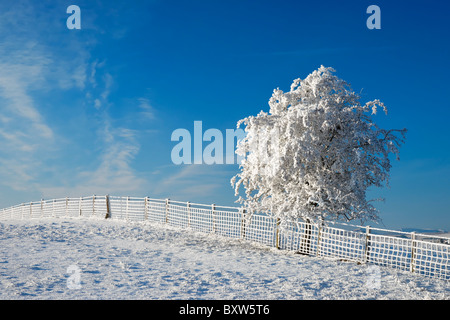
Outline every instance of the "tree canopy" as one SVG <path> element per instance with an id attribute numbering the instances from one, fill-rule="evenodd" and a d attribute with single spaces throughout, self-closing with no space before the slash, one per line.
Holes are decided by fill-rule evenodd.
<path id="1" fill-rule="evenodd" d="M 321 66 L 303 80 L 299 79 L 294 80 L 288 93 L 276 88 L 269 101 L 269 113 L 262 111 L 256 116 L 250 116 L 238 122 L 237 127 L 245 125 L 246 136 L 238 144 L 236 151 L 243 159 L 240 164 L 240 172 L 230 180 L 239 201 L 251 212 L 267 213 L 284 221 L 299 219 L 321 223 L 332 220 L 379 220 L 378 211 L 372 204 L 375 199 L 365 199 L 369 187 L 381 187 L 388 184 L 391 163 L 389 156 L 393 153 L 399 160 L 399 148 L 404 142 L 407 129 L 380 129 L 371 117 L 381 108 L 387 115 L 387 109 L 381 101 L 374 100 L 361 105 L 359 95 L 352 91 L 349 84 L 334 75 L 335 70 Z M 239 196 L 240 187 L 245 188 L 245 196 Z"/>

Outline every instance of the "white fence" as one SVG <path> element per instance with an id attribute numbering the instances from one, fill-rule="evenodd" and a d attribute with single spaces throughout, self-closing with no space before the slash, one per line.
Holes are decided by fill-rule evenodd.
<path id="1" fill-rule="evenodd" d="M 92 196 L 77 198 L 66 198 L 27 203 L 0 210 L 0 220 L 59 217 L 107 218 L 132 221 L 151 221 L 207 233 L 214 233 L 225 237 L 248 240 L 279 248 L 305 254 L 335 258 L 362 263 L 368 263 L 400 269 L 439 279 L 450 280 L 450 239 L 443 237 L 343 224 L 336 224 L 332 226 L 320 226 L 303 222 L 291 223 L 288 228 L 281 229 L 277 220 L 265 215 L 248 215 L 242 208 L 200 204 L 159 199 L 107 196 Z"/>

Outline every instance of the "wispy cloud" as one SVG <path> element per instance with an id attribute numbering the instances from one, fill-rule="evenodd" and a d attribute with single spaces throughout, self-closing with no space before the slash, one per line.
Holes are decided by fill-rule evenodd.
<path id="1" fill-rule="evenodd" d="M 2 120 L 0 124 L 0 145 L 2 146 L 0 154 L 0 178 L 1 183 L 15 190 L 31 190 L 40 172 L 39 165 L 46 156 L 46 152 L 51 148 L 55 141 L 55 133 L 45 116 L 40 111 L 32 92 L 43 88 L 45 79 L 45 70 L 50 65 L 52 61 L 39 45 L 25 43 L 24 47 L 18 49 L 14 43 L 5 41 L 0 48 L 0 108 L 2 115 Z"/>
<path id="2" fill-rule="evenodd" d="M 170 172 L 176 172 L 169 174 L 164 174 L 165 169 L 158 172 L 161 176 L 160 180 L 157 185 L 153 188 L 152 193 L 157 196 L 166 198 L 166 197 L 179 200 L 192 201 L 209 201 L 206 199 L 211 199 L 218 198 L 218 194 L 222 192 L 224 186 L 229 186 L 231 176 L 233 175 L 233 169 L 229 166 L 207 165 L 201 165 L 191 164 L 193 165 L 174 166 L 170 166 Z M 229 190 L 231 194 L 232 189 L 230 185 Z"/>
<path id="3" fill-rule="evenodd" d="M 77 54 L 72 63 L 62 63 L 60 57 L 50 50 L 48 43 L 44 41 L 41 32 L 46 28 L 50 28 L 55 23 L 55 19 L 41 17 L 43 21 L 37 21 L 36 8 L 32 2 L 22 1 L 12 5 L 0 4 L 0 36 L 2 40 L 0 47 L 0 109 L 2 116 L 0 123 L 0 143 L 2 147 L 0 153 L 0 183 L 15 190 L 35 190 L 43 171 L 42 164 L 52 157 L 59 137 L 42 108 L 42 101 L 37 97 L 56 88 L 84 87 L 85 79 L 83 64 L 79 62 L 84 59 Z"/>
<path id="4" fill-rule="evenodd" d="M 116 77 L 105 57 L 94 55 L 92 49 L 98 41 L 96 37 L 105 30 L 94 25 L 95 20 L 83 16 L 83 30 L 90 32 L 77 33 L 67 30 L 61 20 L 61 10 L 64 6 L 28 0 L 23 0 L 10 4 L 0 3 L 0 113 L 0 184 L 2 188 L 21 192 L 25 195 L 23 201 L 29 201 L 29 193 L 40 194 L 46 198 L 71 195 L 76 196 L 88 194 L 134 194 L 150 185 L 132 166 L 141 149 L 139 140 L 143 135 L 128 119 L 139 119 L 141 128 L 147 120 L 156 120 L 155 111 L 148 98 L 133 98 L 133 108 L 119 121 L 110 114 L 116 103 L 111 97 L 118 84 Z M 0 197 L 0 207 L 5 198 L 3 193 Z"/>
<path id="5" fill-rule="evenodd" d="M 125 121 L 117 121 L 111 118 L 110 108 L 115 104 L 109 101 L 109 96 L 112 92 L 115 81 L 113 75 L 107 71 L 108 64 L 104 62 L 100 63 L 96 60 L 89 64 L 89 76 L 84 89 L 90 126 L 96 129 L 92 132 L 95 142 L 89 148 L 95 147 L 89 163 L 78 163 L 78 170 L 73 172 L 57 185 L 53 180 L 51 184 L 41 184 L 42 193 L 51 196 L 79 196 L 89 194 L 135 194 L 144 188 L 147 182 L 136 171 L 133 167 L 133 162 L 140 150 L 140 144 L 138 140 L 139 131 L 126 127 Z"/>
<path id="6" fill-rule="evenodd" d="M 140 113 L 141 117 L 147 120 L 153 120 L 156 118 L 154 109 L 150 104 L 150 103 L 149 99 L 144 98 L 140 98 L 138 99 L 139 103 Z"/>
<path id="7" fill-rule="evenodd" d="M 101 143 L 95 162 L 93 170 L 82 170 L 77 172 L 73 172 L 67 183 L 62 185 L 51 185 L 42 188 L 44 194 L 55 196 L 79 196 L 93 194 L 119 194 L 119 195 L 136 193 L 142 189 L 146 182 L 143 178 L 139 177 L 131 165 L 139 151 L 140 147 L 134 131 L 126 128 L 113 128 L 109 120 L 105 120 L 98 132 Z"/>
<path id="8" fill-rule="evenodd" d="M 37 135 L 42 138 L 49 139 L 53 137 L 53 131 L 46 122 L 44 118 L 35 106 L 33 99 L 28 92 L 30 82 L 36 79 L 32 76 L 28 76 L 27 80 L 20 79 L 29 74 L 26 67 L 24 68 L 14 68 L 15 70 L 11 72 L 6 71 L 4 74 L 0 74 L 0 90 L 2 97 L 6 100 L 4 105 L 5 109 L 4 112 L 12 118 L 15 117 L 19 118 L 29 129 L 27 130 L 31 136 Z M 0 70 L 5 70 L 10 69 L 8 65 L 2 64 L 0 66 Z M 23 133 L 22 129 L 20 132 Z"/>

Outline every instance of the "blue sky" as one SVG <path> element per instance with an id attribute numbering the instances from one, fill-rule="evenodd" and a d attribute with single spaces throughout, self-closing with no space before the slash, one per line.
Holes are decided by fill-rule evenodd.
<path id="1" fill-rule="evenodd" d="M 371 191 L 370 196 L 383 196 L 387 201 L 378 205 L 385 226 L 392 228 L 413 227 L 450 229 L 449 192 L 450 188 L 449 115 L 450 28 L 447 17 L 450 7 L 447 1 L 259 1 L 196 1 L 91 1 L 72 0 L 68 1 L 0 1 L 0 207 L 41 199 L 98 194 L 141 196 L 234 206 L 235 196 L 229 181 L 238 171 L 238 165 L 173 165 L 170 152 L 177 143 L 170 140 L 172 132 L 181 127 L 193 132 L 194 121 L 202 121 L 203 129 L 234 129 L 238 120 L 268 110 L 268 101 L 274 88 L 288 90 L 294 78 L 303 78 L 322 65 L 336 69 L 337 76 L 349 82 L 354 90 L 361 93 L 363 103 L 378 98 L 388 106 L 388 116 L 376 115 L 376 121 L 384 128 L 408 128 L 407 140 L 400 153 L 401 160 L 392 164 L 390 188 Z M 81 30 L 68 30 L 66 8 L 73 3 L 81 8 Z M 381 8 L 381 30 L 368 30 L 366 8 L 374 3 Z"/>

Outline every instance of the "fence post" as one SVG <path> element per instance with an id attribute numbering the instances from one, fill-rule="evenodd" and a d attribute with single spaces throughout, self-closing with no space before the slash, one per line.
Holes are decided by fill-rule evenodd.
<path id="1" fill-rule="evenodd" d="M 322 234 L 322 228 L 324 228 L 320 225 L 318 230 L 318 234 L 317 247 L 316 256 L 320 256 L 320 242 Z"/>
<path id="2" fill-rule="evenodd" d="M 66 208 L 65 212 L 66 210 L 65 215 L 68 216 L 68 197 L 66 197 L 66 206 L 65 210 Z"/>
<path id="3" fill-rule="evenodd" d="M 246 227 L 245 223 L 246 209 L 242 209 L 241 222 L 241 239 L 245 239 Z"/>
<path id="4" fill-rule="evenodd" d="M 415 232 L 412 232 L 411 235 L 411 259 L 410 270 L 411 272 L 415 272 L 414 263 L 416 252 L 416 247 L 415 249 L 416 243 L 416 236 Z"/>
<path id="5" fill-rule="evenodd" d="M 148 220 L 148 197 L 145 197 L 144 202 L 144 220 Z"/>
<path id="6" fill-rule="evenodd" d="M 280 235 L 279 232 L 280 218 L 277 218 L 276 221 L 276 248 L 279 249 L 280 249 L 279 239 Z"/>
<path id="7" fill-rule="evenodd" d="M 30 218 L 32 218 L 32 202 L 30 202 Z"/>
<path id="8" fill-rule="evenodd" d="M 367 262 L 369 261 L 370 251 L 370 226 L 367 226 L 366 228 L 365 245 L 364 253 L 363 262 Z"/>
<path id="9" fill-rule="evenodd" d="M 216 221 L 215 212 L 215 204 L 212 204 L 211 207 L 212 215 L 213 233 L 217 232 L 216 231 L 216 223 L 215 219 Z"/>
<path id="10" fill-rule="evenodd" d="M 126 201 L 126 216 L 125 220 L 128 220 L 129 210 L 129 196 L 127 196 Z"/>
<path id="11" fill-rule="evenodd" d="M 106 201 L 106 205 L 107 211 L 105 217 L 105 219 L 111 218 L 111 214 L 110 203 L 109 195 L 106 195 L 105 197 Z"/>
<path id="12" fill-rule="evenodd" d="M 165 213 L 165 222 L 167 225 L 168 221 L 169 205 L 169 203 L 170 199 L 168 198 L 166 198 Z"/>
<path id="13" fill-rule="evenodd" d="M 55 209 L 54 211 L 55 207 L 54 209 L 55 205 L 55 199 L 53 199 L 52 202 L 52 217 L 55 217 Z"/>
<path id="14" fill-rule="evenodd" d="M 82 216 L 82 197 L 80 197 L 79 202 L 79 216 Z"/>
<path id="15" fill-rule="evenodd" d="M 93 210 L 92 215 L 95 216 L 95 195 L 93 195 L 93 203 L 92 201 Z"/>
<path id="16" fill-rule="evenodd" d="M 41 199 L 41 207 L 40 205 L 41 209 L 41 219 L 43 216 L 43 199 Z"/>
<path id="17" fill-rule="evenodd" d="M 188 200 L 187 204 L 188 220 L 188 227 L 190 227 L 191 213 L 190 207 L 190 203 Z"/>

